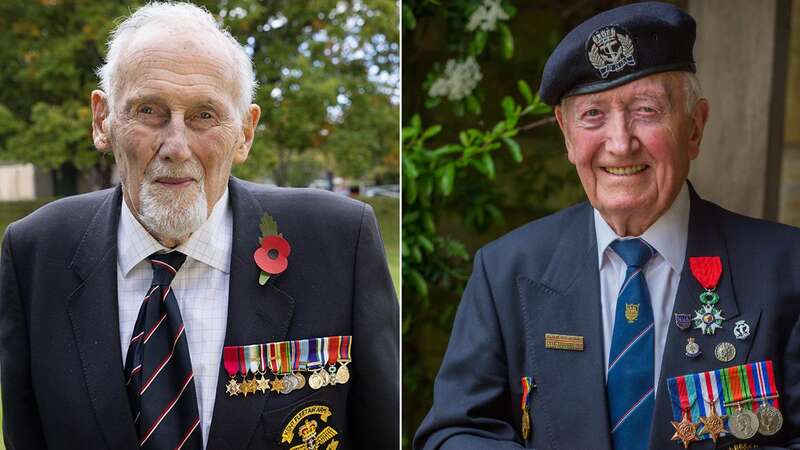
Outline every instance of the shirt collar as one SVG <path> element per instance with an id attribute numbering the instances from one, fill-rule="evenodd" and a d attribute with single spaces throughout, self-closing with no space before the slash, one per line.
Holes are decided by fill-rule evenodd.
<path id="1" fill-rule="evenodd" d="M 230 271 L 230 257 L 232 249 L 232 212 L 228 201 L 229 193 L 227 188 L 214 207 L 211 214 L 199 229 L 191 235 L 189 239 L 175 249 L 200 262 L 226 273 Z M 123 198 L 118 233 L 118 260 L 120 269 L 125 277 L 139 263 L 155 252 L 172 250 L 160 244 L 135 218 Z"/>
<path id="2" fill-rule="evenodd" d="M 681 273 L 683 267 L 688 237 L 688 230 L 690 203 L 688 186 L 685 182 L 674 202 L 666 212 L 639 237 L 652 246 L 670 265 L 677 273 Z M 610 244 L 615 240 L 620 238 L 607 223 L 596 209 L 594 209 L 594 219 L 597 242 L 598 256 L 598 267 L 602 267 L 604 254 Z"/>

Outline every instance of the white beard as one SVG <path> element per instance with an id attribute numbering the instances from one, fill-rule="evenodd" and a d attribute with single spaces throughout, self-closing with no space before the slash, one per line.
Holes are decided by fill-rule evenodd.
<path id="1" fill-rule="evenodd" d="M 172 166 L 154 160 L 148 168 L 140 186 L 139 197 L 140 201 L 139 218 L 143 225 L 156 236 L 161 239 L 176 240 L 187 237 L 199 229 L 207 218 L 208 209 L 204 185 L 204 176 L 201 165 L 196 160 L 192 160 L 179 166 Z M 154 182 L 157 177 L 179 177 L 190 176 L 198 180 L 198 186 L 189 188 L 177 193 Z"/>

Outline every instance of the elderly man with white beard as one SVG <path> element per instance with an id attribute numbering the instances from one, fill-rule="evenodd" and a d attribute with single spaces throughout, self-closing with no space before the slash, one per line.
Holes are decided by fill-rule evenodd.
<path id="1" fill-rule="evenodd" d="M 326 192 L 262 187 L 232 178 L 231 167 L 247 159 L 261 113 L 252 101 L 256 80 L 250 59 L 240 44 L 206 11 L 193 5 L 152 3 L 134 12 L 112 32 L 106 63 L 98 70 L 101 88 L 91 93 L 95 148 L 114 155 L 122 183 L 115 188 L 55 201 L 8 227 L 0 261 L 0 354 L 5 442 L 11 449 L 224 449 L 307 448 L 392 448 L 398 443 L 398 308 L 374 214 L 368 205 Z"/>

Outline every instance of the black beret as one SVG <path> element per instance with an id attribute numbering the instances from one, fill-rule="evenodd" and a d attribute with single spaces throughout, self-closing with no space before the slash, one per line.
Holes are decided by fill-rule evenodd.
<path id="1" fill-rule="evenodd" d="M 651 74 L 668 71 L 686 71 L 695 72 L 693 50 L 696 34 L 695 20 L 684 11 L 670 4 L 654 2 L 647 2 L 627 5 L 603 12 L 587 20 L 568 33 L 555 49 L 545 65 L 539 94 L 546 104 L 553 106 L 559 103 L 565 97 L 610 89 Z"/>

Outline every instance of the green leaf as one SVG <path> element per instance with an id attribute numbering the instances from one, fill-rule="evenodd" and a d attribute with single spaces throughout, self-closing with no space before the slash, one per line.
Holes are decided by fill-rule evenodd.
<path id="1" fill-rule="evenodd" d="M 417 238 L 421 247 L 428 253 L 432 253 L 434 250 L 434 246 L 432 242 L 426 237 L 423 235 L 418 235 Z"/>
<path id="2" fill-rule="evenodd" d="M 268 214 L 265 213 L 261 219 L 260 226 L 260 230 L 263 237 L 274 235 L 278 233 L 278 229 L 276 221 Z"/>
<path id="3" fill-rule="evenodd" d="M 259 277 L 259 284 L 263 286 L 269 280 L 270 276 L 270 275 L 263 271 L 262 271 Z"/>
<path id="4" fill-rule="evenodd" d="M 417 190 L 417 181 L 413 178 L 408 178 L 403 185 L 403 190 L 407 204 L 414 204 L 417 198 L 418 191 Z"/>
<path id="5" fill-rule="evenodd" d="M 418 271 L 414 269 L 411 269 L 405 272 L 408 276 L 414 289 L 420 296 L 424 298 L 428 296 L 428 289 L 426 281 Z"/>
<path id="6" fill-rule="evenodd" d="M 506 118 L 512 116 L 515 112 L 516 106 L 514 100 L 509 96 L 507 96 L 502 99 L 501 105 L 504 112 Z"/>
<path id="7" fill-rule="evenodd" d="M 476 56 L 481 54 L 484 50 L 488 39 L 488 33 L 483 30 L 479 30 L 475 35 L 470 43 L 469 47 L 469 51 L 470 55 Z"/>
<path id="8" fill-rule="evenodd" d="M 504 136 L 502 139 L 508 147 L 511 153 L 513 160 L 518 163 L 523 161 L 522 155 L 520 147 L 518 143 L 514 140 L 510 138 Z"/>
<path id="9" fill-rule="evenodd" d="M 483 153 L 482 157 L 484 165 L 486 168 L 487 176 L 493 181 L 495 177 L 495 166 L 491 154 L 487 152 L 488 153 Z"/>
<path id="10" fill-rule="evenodd" d="M 467 133 L 463 131 L 459 132 L 459 139 L 461 143 L 464 147 L 466 147 L 470 145 L 470 140 Z"/>
<path id="11" fill-rule="evenodd" d="M 414 114 L 411 119 L 409 124 L 419 132 L 419 129 L 420 131 L 422 126 L 421 124 L 421 120 L 419 115 L 418 114 Z"/>
<path id="12" fill-rule="evenodd" d="M 430 127 L 426 129 L 423 133 L 421 137 L 422 140 L 432 137 L 439 133 L 442 129 L 442 125 L 437 124 Z"/>
<path id="13" fill-rule="evenodd" d="M 402 159 L 403 168 L 404 172 L 403 171 L 404 176 L 411 178 L 417 178 L 419 174 L 414 164 L 408 157 Z"/>
<path id="14" fill-rule="evenodd" d="M 437 159 L 447 155 L 459 152 L 462 150 L 461 146 L 456 144 L 450 144 L 443 146 L 432 151 L 431 155 Z"/>
<path id="15" fill-rule="evenodd" d="M 403 141 L 407 141 L 411 140 L 416 137 L 419 131 L 419 130 L 412 127 L 404 127 L 402 130 L 402 139 Z"/>
<path id="16" fill-rule="evenodd" d="M 445 166 L 442 174 L 440 178 L 440 188 L 444 196 L 449 196 L 452 192 L 454 183 L 455 171 L 455 167 L 454 163 L 450 163 Z"/>
<path id="17" fill-rule="evenodd" d="M 528 84 L 523 80 L 518 80 L 518 88 L 524 99 L 526 100 L 527 104 L 532 104 L 534 100 L 531 90 Z"/>
<path id="18" fill-rule="evenodd" d="M 479 100 L 475 96 L 471 94 L 471 95 L 467 96 L 465 100 L 466 101 L 467 109 L 470 113 L 477 115 L 481 113 L 481 106 Z"/>
<path id="19" fill-rule="evenodd" d="M 432 215 L 430 211 L 424 211 L 421 215 L 424 229 L 430 234 L 436 234 L 436 227 L 435 222 Z"/>
<path id="20" fill-rule="evenodd" d="M 407 4 L 403 4 L 402 7 L 403 26 L 407 29 L 411 30 L 415 29 L 416 25 L 416 19 L 412 10 Z"/>
<path id="21" fill-rule="evenodd" d="M 514 49 L 514 43 L 513 36 L 510 30 L 506 25 L 501 23 L 499 26 L 501 35 L 501 40 L 502 54 L 505 59 L 509 60 L 513 57 Z"/>

